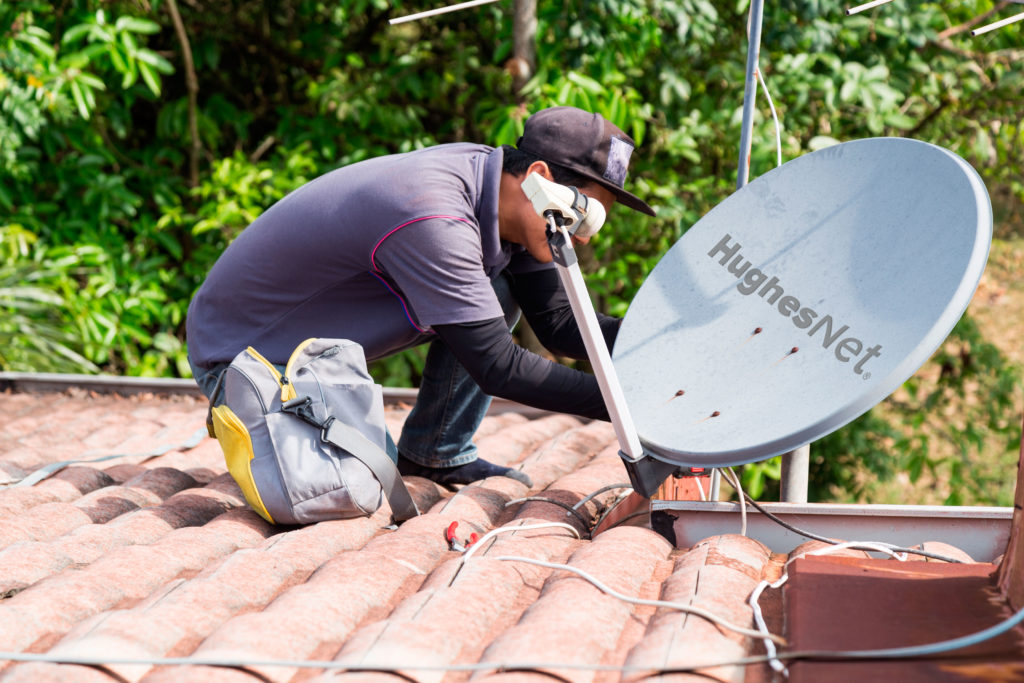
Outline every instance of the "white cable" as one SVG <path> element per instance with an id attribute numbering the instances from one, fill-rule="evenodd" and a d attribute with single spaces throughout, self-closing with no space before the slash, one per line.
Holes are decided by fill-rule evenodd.
<path id="1" fill-rule="evenodd" d="M 772 115 L 775 127 L 776 136 L 777 166 L 782 166 L 781 133 L 781 125 L 769 90 L 764 79 L 759 65 L 757 65 L 755 72 L 768 101 Z"/>
<path id="2" fill-rule="evenodd" d="M 788 677 L 788 670 L 779 658 L 773 637 L 768 629 L 759 605 L 760 596 L 766 588 L 777 589 L 788 581 L 788 572 L 784 571 L 783 576 L 773 583 L 766 580 L 761 581 L 755 588 L 748 601 L 754 615 L 754 620 L 759 632 L 769 659 L 769 664 L 773 670 Z M 784 569 L 795 560 L 808 555 L 827 555 L 847 548 L 865 550 L 872 550 L 889 555 L 900 561 L 906 561 L 907 557 L 905 553 L 893 552 L 888 544 L 872 542 L 845 542 L 802 553 L 786 562 Z"/>
<path id="3" fill-rule="evenodd" d="M 855 7 L 849 8 L 845 11 L 847 16 L 853 15 L 889 2 L 892 0 L 871 0 L 871 1 Z"/>
<path id="4" fill-rule="evenodd" d="M 843 549 L 849 549 L 870 551 L 877 552 L 888 555 L 897 560 L 903 562 L 907 560 L 907 554 L 893 550 L 898 547 L 884 542 L 864 541 L 851 541 L 836 544 L 803 553 L 796 557 L 789 559 L 786 564 L 786 567 L 795 560 L 808 555 L 818 556 L 821 555 L 828 555 Z"/>
<path id="5" fill-rule="evenodd" d="M 603 592 L 611 596 L 628 603 L 637 605 L 659 607 L 680 611 L 698 616 L 718 625 L 742 635 L 754 638 L 769 638 L 781 645 L 786 645 L 783 638 L 770 634 L 766 636 L 764 632 L 735 625 L 709 611 L 695 606 L 666 601 L 636 598 L 625 595 L 604 584 L 595 577 L 584 571 L 573 566 L 518 556 L 498 556 L 493 559 L 506 561 L 521 562 L 557 570 L 567 571 L 575 574 L 586 580 Z"/>
<path id="6" fill-rule="evenodd" d="M 741 528 L 740 535 L 747 536 L 747 509 L 746 498 L 740 480 L 732 467 L 727 467 L 723 469 L 723 475 L 728 483 L 737 491 L 739 499 L 741 515 Z"/>
<path id="7" fill-rule="evenodd" d="M 974 37 L 990 32 L 1019 21 L 1024 20 L 1024 12 L 1007 18 L 971 31 L 971 36 Z"/>
<path id="8" fill-rule="evenodd" d="M 772 669 L 788 678 L 788 670 L 777 657 L 777 650 L 760 608 L 759 601 L 761 595 L 765 588 L 778 589 L 788 580 L 788 573 L 784 573 L 780 579 L 773 583 L 766 580 L 761 581 L 752 593 L 748 602 L 752 609 L 756 626 L 761 634 L 762 641 L 769 659 L 769 664 Z"/>
<path id="9" fill-rule="evenodd" d="M 375 672 L 399 673 L 410 670 L 432 672 L 503 672 L 569 670 L 629 674 L 678 673 L 734 666 L 744 666 L 765 663 L 768 658 L 761 655 L 713 661 L 702 661 L 680 666 L 666 667 L 660 664 L 614 665 L 596 663 L 521 661 L 497 661 L 466 664 L 425 664 L 421 661 L 397 662 L 385 664 L 328 660 L 247 659 L 202 657 L 111 657 L 41 653 L 8 652 L 0 651 L 0 661 L 82 665 L 104 667 L 120 665 L 159 666 L 206 666 L 249 670 L 257 668 L 282 667 L 302 669 L 320 669 L 332 671 Z M 794 653 L 799 657 L 805 653 Z"/>
<path id="10" fill-rule="evenodd" d="M 512 532 L 517 531 L 556 527 L 567 529 L 573 533 L 577 539 L 581 539 L 579 532 L 576 528 L 568 524 L 560 522 L 543 522 L 539 523 L 512 526 L 508 525 L 496 528 L 488 532 L 475 543 L 463 554 L 462 559 L 463 564 L 467 560 L 488 540 L 502 533 Z"/>
<path id="11" fill-rule="evenodd" d="M 486 533 L 471 546 L 461 555 L 459 563 L 448 583 L 449 587 L 453 585 L 455 580 L 458 576 L 466 562 L 485 542 L 493 538 L 499 534 L 523 530 L 528 530 L 557 527 L 567 529 L 573 533 L 579 541 L 581 538 L 579 531 L 574 527 L 568 524 L 560 522 L 540 522 L 542 523 L 526 524 L 515 526 L 508 525 L 496 528 Z"/>
<path id="12" fill-rule="evenodd" d="M 698 489 L 699 494 L 701 502 L 706 502 L 708 499 L 700 480 L 699 476 L 694 477 L 694 481 Z"/>
<path id="13" fill-rule="evenodd" d="M 389 24 L 394 25 L 442 14 L 456 11 L 494 2 L 498 0 L 471 0 L 469 1 L 460 3 L 453 5 L 425 11 L 389 20 Z"/>

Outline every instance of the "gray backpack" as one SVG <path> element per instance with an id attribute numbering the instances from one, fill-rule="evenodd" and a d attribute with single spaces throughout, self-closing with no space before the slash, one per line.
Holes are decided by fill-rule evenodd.
<path id="1" fill-rule="evenodd" d="M 222 447 L 229 470 L 252 508 L 271 523 L 298 524 L 373 514 L 386 495 L 396 521 L 411 518 L 419 513 L 387 451 L 382 390 L 367 373 L 362 347 L 348 340 L 313 338 L 301 343 L 291 356 L 283 373 L 251 347 L 238 354 L 221 376 L 211 401 L 208 426 Z"/>

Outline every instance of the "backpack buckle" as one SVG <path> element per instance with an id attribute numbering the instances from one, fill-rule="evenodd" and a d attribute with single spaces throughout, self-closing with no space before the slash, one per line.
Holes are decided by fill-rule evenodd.
<path id="1" fill-rule="evenodd" d="M 319 420 L 316 416 L 312 408 L 312 399 L 308 396 L 304 396 L 295 398 L 283 403 L 281 407 L 281 412 L 289 413 L 318 428 L 325 432 L 331 420 Z"/>

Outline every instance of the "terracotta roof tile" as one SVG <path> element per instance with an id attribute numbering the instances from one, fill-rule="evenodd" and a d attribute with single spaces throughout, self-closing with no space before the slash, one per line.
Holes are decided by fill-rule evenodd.
<path id="1" fill-rule="evenodd" d="M 116 396 L 80 391 L 57 394 L 0 394 L 0 412 L 11 418 L 0 426 L 0 478 L 16 479 L 50 462 L 118 454 L 124 457 L 68 466 L 33 486 L 0 489 L 0 651 L 48 653 L 57 657 L 101 656 L 105 666 L 0 662 L 3 681 L 101 681 L 194 682 L 346 680 L 394 682 L 395 674 L 374 672 L 374 667 L 406 666 L 399 674 L 421 683 L 550 681 L 553 676 L 576 683 L 641 681 L 643 672 L 597 671 L 587 666 L 661 668 L 740 657 L 763 651 L 756 641 L 677 610 L 621 602 L 572 572 L 497 558 L 515 556 L 576 567 L 629 597 L 701 606 L 744 627 L 752 625 L 746 598 L 761 579 L 777 579 L 787 558 L 737 534 L 712 536 L 691 548 L 675 548 L 649 527 L 644 513 L 590 539 L 592 528 L 628 490 L 612 426 L 559 415 L 494 414 L 486 417 L 475 439 L 483 458 L 523 469 L 534 481 L 533 489 L 501 476 L 450 491 L 419 477 L 405 479 L 423 515 L 393 528 L 386 508 L 372 516 L 297 527 L 272 527 L 247 508 L 214 440 L 206 438 L 191 448 L 179 447 L 205 426 L 206 402 L 190 396 Z M 756 682 L 771 680 L 766 666 L 729 666 L 659 678 Z M 509 664 L 564 664 L 540 671 L 485 670 L 478 673 L 415 669 L 408 665 Z M 247 669 L 115 662 L 119 659 L 160 659 L 168 656 L 250 662 Z M 449 547 L 444 534 L 453 522 L 460 541 L 501 528 L 524 526 L 477 542 L 469 558 Z M 261 663 L 270 660 L 331 660 L 354 668 L 341 673 Z M 783 591 L 772 591 L 761 600 L 770 627 L 783 631 Z M 409 406 L 391 405 L 385 413 L 388 426 L 397 437 Z M 865 552 L 845 550 L 834 560 L 865 558 Z M 952 556 L 959 549 L 929 545 L 927 549 Z M 789 557 L 826 545 L 812 541 Z"/>
<path id="2" fill-rule="evenodd" d="M 741 536 L 727 535 L 707 539 L 688 551 L 677 556 L 673 572 L 663 585 L 662 600 L 702 607 L 738 625 L 750 626 L 753 613 L 744 600 L 737 600 L 737 596 L 748 596 L 762 578 L 771 555 L 769 550 L 755 540 Z M 746 656 L 750 646 L 744 637 L 717 627 L 704 619 L 676 611 L 662 610 L 655 615 L 644 639 L 631 653 L 627 665 L 639 666 L 679 667 L 705 660 L 713 653 L 714 659 L 723 660 Z M 740 667 L 721 667 L 704 671 L 695 678 L 725 681 L 742 680 L 744 670 Z M 626 680 L 639 680 L 640 676 L 632 675 Z"/>
<path id="3" fill-rule="evenodd" d="M 548 575 L 537 599 L 524 613 L 517 623 L 494 639 L 479 659 L 483 662 L 535 661 L 548 662 L 622 664 L 626 656 L 622 635 L 629 622 L 640 617 L 632 606 L 599 590 L 595 586 L 576 575 L 565 571 L 554 571 Z M 590 574 L 614 590 L 634 598 L 646 597 L 643 591 L 659 564 L 667 559 L 672 549 L 664 538 L 650 530 L 634 527 L 620 527 L 600 536 L 591 543 L 580 545 L 567 560 L 568 565 Z M 594 680 L 595 671 L 551 670 L 551 674 L 575 682 L 582 683 Z M 489 678 L 504 679 L 500 674 Z"/>
<path id="4" fill-rule="evenodd" d="M 968 553 L 957 547 L 946 543 L 934 541 L 927 541 L 919 545 L 921 550 L 957 560 L 964 563 L 970 564 L 976 562 Z M 916 561 L 937 562 L 941 563 L 943 561 L 924 556 L 911 554 L 906 557 L 907 561 Z"/>

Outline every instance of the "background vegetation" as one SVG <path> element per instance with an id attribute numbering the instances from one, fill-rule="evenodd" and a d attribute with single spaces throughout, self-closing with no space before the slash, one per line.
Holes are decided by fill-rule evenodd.
<path id="1" fill-rule="evenodd" d="M 631 171 L 631 185 L 660 210 L 655 221 L 617 208 L 607 232 L 587 255 L 588 283 L 601 308 L 621 315 L 649 270 L 682 233 L 734 189 L 745 58 L 746 0 L 572 0 L 538 3 L 537 71 L 521 90 L 514 85 L 512 0 L 391 28 L 386 20 L 435 5 L 417 0 L 236 0 L 214 3 L 168 0 L 31 0 L 0 3 L 0 370 L 99 372 L 148 376 L 188 376 L 183 334 L 187 302 L 218 254 L 259 213 L 295 187 L 332 168 L 372 156 L 457 140 L 514 143 L 529 112 L 563 103 L 602 112 L 641 143 Z M 973 39 L 969 27 L 1008 15 L 1009 2 L 896 2 L 849 18 L 837 0 L 780 0 L 766 4 L 761 64 L 783 121 L 782 155 L 791 158 L 837 141 L 877 135 L 909 136 L 943 145 L 968 159 L 983 174 L 993 198 L 1001 238 L 1020 230 L 1024 149 L 1020 94 L 1024 89 L 1024 34 L 1020 24 Z M 878 481 L 918 482 L 941 501 L 1007 504 L 1020 431 L 1019 372 L 971 318 L 966 318 L 937 357 L 892 400 L 812 448 L 812 499 L 857 499 L 876 492 Z M 415 384 L 423 355 L 413 352 L 376 365 L 374 371 L 384 384 Z M 756 124 L 752 176 L 776 163 L 771 117 L 761 116 Z M 745 468 L 747 485 L 771 494 L 775 462 Z"/>

